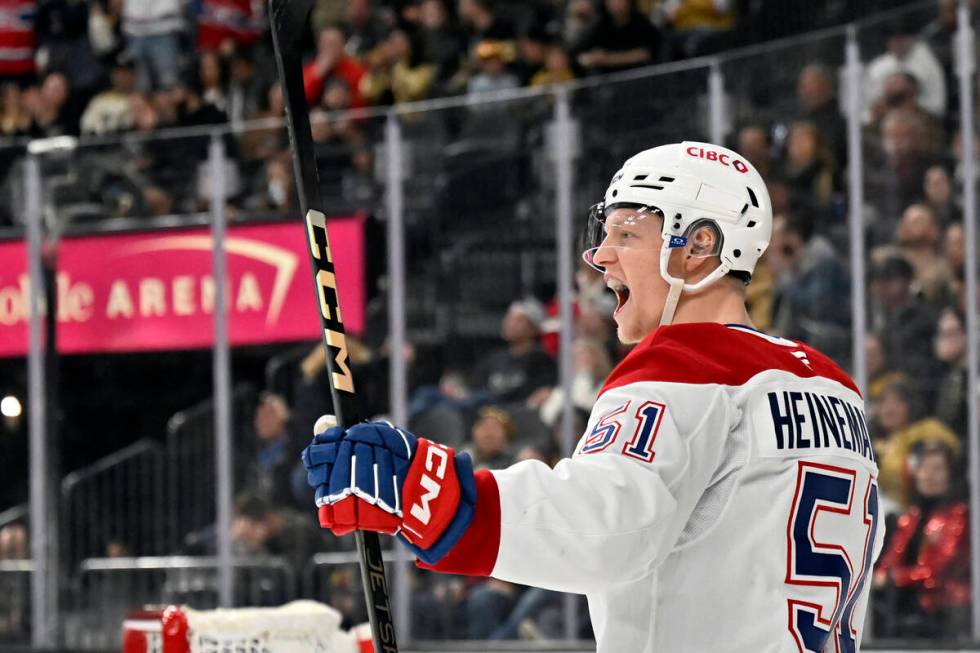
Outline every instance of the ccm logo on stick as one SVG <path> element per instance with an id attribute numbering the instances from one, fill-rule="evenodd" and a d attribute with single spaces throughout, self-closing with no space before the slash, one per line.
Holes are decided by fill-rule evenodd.
<path id="1" fill-rule="evenodd" d="M 409 513 L 423 525 L 428 525 L 431 518 L 430 503 L 439 496 L 441 489 L 440 481 L 444 479 L 448 461 L 448 451 L 442 446 L 432 442 L 427 449 L 425 460 L 425 473 L 421 475 L 420 484 L 425 492 L 419 498 L 419 502 L 412 505 Z M 434 474 L 435 478 L 431 477 L 430 473 Z"/>
<path id="2" fill-rule="evenodd" d="M 349 393 L 354 393 L 353 377 L 349 365 L 348 350 L 339 303 L 339 297 L 327 231 L 325 215 L 319 211 L 309 210 L 306 217 L 310 252 L 317 271 L 315 279 L 325 342 L 334 356 L 330 369 L 334 388 Z"/>
<path id="3" fill-rule="evenodd" d="M 713 150 L 691 146 L 686 149 L 688 155 L 697 158 L 701 158 L 710 161 L 717 162 L 727 167 L 732 167 L 739 172 L 744 174 L 748 172 L 748 167 L 746 163 L 725 153 L 720 153 Z"/>

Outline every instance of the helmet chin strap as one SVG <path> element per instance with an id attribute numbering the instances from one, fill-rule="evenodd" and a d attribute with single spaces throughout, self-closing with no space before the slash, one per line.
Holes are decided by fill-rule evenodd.
<path id="1" fill-rule="evenodd" d="M 684 289 L 685 284 L 683 280 L 677 279 L 665 274 L 665 278 L 669 281 L 669 290 L 666 299 L 660 323 L 660 326 L 665 326 L 671 324 L 681 295 Z"/>
<path id="2" fill-rule="evenodd" d="M 730 265 L 724 262 L 701 281 L 693 284 L 687 284 L 684 280 L 671 276 L 668 270 L 668 265 L 671 252 L 675 251 L 665 242 L 661 251 L 660 264 L 660 274 L 669 285 L 669 289 L 661 317 L 660 326 L 670 325 L 673 321 L 682 293 L 697 294 L 726 275 L 730 270 Z"/>

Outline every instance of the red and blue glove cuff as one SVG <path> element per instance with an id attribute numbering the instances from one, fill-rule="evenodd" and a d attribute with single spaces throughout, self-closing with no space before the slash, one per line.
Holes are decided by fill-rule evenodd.
<path id="1" fill-rule="evenodd" d="M 411 529 L 411 504 L 406 493 L 407 514 L 403 527 L 398 536 L 409 549 L 423 562 L 430 565 L 436 565 L 456 545 L 468 528 L 474 516 L 477 497 L 475 480 L 471 458 L 466 452 L 454 455 L 453 465 L 459 496 L 454 513 L 450 517 L 445 527 L 439 531 L 429 531 L 437 536 L 433 538 L 418 537 L 419 533 L 413 533 Z M 426 440 L 419 440 L 420 453 Z"/>

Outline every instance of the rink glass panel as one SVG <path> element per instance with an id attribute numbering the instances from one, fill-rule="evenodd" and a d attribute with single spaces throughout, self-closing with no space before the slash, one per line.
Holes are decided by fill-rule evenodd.
<path id="1" fill-rule="evenodd" d="M 470 377 L 481 357 L 500 345 L 501 321 L 510 302 L 525 296 L 554 299 L 557 279 L 557 165 L 572 165 L 570 206 L 577 221 L 598 198 L 624 159 L 641 149 L 679 140 L 707 140 L 720 127 L 725 143 L 738 149 L 740 128 L 762 122 L 771 138 L 768 150 L 783 184 L 783 158 L 800 117 L 797 88 L 803 67 L 820 62 L 832 76 L 842 117 L 847 114 L 842 79 L 845 38 L 842 32 L 722 57 L 715 63 L 722 82 L 722 124 L 712 124 L 711 61 L 572 86 L 567 92 L 571 121 L 560 130 L 554 120 L 556 96 L 549 92 L 486 104 L 399 111 L 404 266 L 404 317 L 408 340 L 405 410 L 414 433 L 465 449 L 478 408 Z M 121 613 L 146 603 L 177 601 L 203 608 L 217 606 L 217 563 L 213 556 L 216 488 L 211 348 L 178 351 L 60 356 L 55 367 L 62 395 L 48 407 L 58 428 L 51 454 L 62 475 L 77 472 L 52 491 L 59 498 L 61 619 L 66 644 L 93 647 L 115 645 Z M 118 139 L 42 156 L 46 220 L 66 237 L 106 233 L 161 232 L 210 224 L 206 160 L 211 134 L 190 136 Z M 355 146 L 319 133 L 323 209 L 327 216 L 365 214 L 366 319 L 355 371 L 371 416 L 397 414 L 389 388 L 391 279 L 387 279 L 389 206 L 385 115 L 351 118 L 360 134 Z M 328 407 L 323 383 L 303 381 L 304 364 L 315 371 L 316 339 L 232 350 L 233 495 L 247 488 L 256 454 L 255 412 L 264 389 L 283 394 L 291 410 L 290 431 L 294 443 L 308 440 L 311 421 Z M 350 539 L 317 534 L 323 550 L 296 573 L 281 574 L 282 559 L 245 560 L 234 569 L 235 605 L 273 604 L 297 595 L 333 603 L 353 621 L 363 620 L 363 601 Z M 281 180 L 291 178 L 291 163 L 281 157 L 287 138 L 281 126 L 252 127 L 225 134 L 226 214 L 231 224 L 289 223 L 301 230 L 301 215 L 281 196 Z M 506 614 L 523 589 L 498 587 L 498 596 L 479 594 L 480 582 L 418 571 L 403 561 L 388 566 L 402 640 L 466 638 L 471 632 L 467 613 L 479 596 Z M 880 192 L 881 130 L 862 129 L 868 323 L 871 333 L 878 293 L 871 274 L 876 248 L 889 245 L 903 207 L 892 207 L 896 194 Z M 849 301 L 843 295 L 830 305 L 819 305 L 787 335 L 807 340 L 853 370 Z M 848 227 L 847 170 L 838 161 L 814 231 L 825 237 L 849 284 L 853 280 Z M 518 427 L 511 454 L 527 439 L 564 454 L 580 433 L 549 426 L 519 398 L 505 403 Z M 546 636 L 588 638 L 587 613 L 579 599 L 542 602 L 533 623 Z M 10 615 L 27 614 L 29 564 L 1 561 L 0 574 L 8 601 L 3 641 L 28 641 L 23 619 L 11 628 Z M 877 595 L 868 633 L 880 638 L 895 634 L 895 596 Z M 881 24 L 858 27 L 861 58 L 866 65 L 885 48 Z M 954 163 L 955 119 L 948 119 L 945 134 L 934 146 L 937 157 Z M 2 360 L 3 379 L 24 393 L 23 359 Z M 23 200 L 23 177 L 15 164 L 6 174 L 13 207 Z M 300 482 L 288 492 L 299 514 L 314 519 Z M 22 209 L 12 211 L 2 234 L 21 239 Z M 936 8 L 930 3 L 910 15 L 921 26 L 933 20 Z M 935 344 L 926 336 L 908 348 L 908 355 L 929 354 Z M 558 134 L 569 137 L 570 160 L 556 161 Z M 960 638 L 969 633 L 960 624 L 925 640 Z M 942 379 L 937 375 L 911 398 L 928 409 L 928 388 Z M 138 557 L 194 555 L 184 562 Z M 102 390 L 109 382 L 129 390 L 110 395 Z M 295 274 L 309 284 L 304 259 Z M 23 422 L 16 437 L 27 438 Z"/>

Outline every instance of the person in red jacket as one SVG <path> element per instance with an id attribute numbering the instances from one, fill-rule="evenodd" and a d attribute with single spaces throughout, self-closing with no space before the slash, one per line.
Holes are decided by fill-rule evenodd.
<path id="1" fill-rule="evenodd" d="M 201 4 L 201 14 L 198 20 L 197 47 L 201 50 L 216 50 L 228 48 L 228 43 L 240 46 L 247 46 L 258 40 L 260 33 L 255 0 L 203 0 Z"/>
<path id="2" fill-rule="evenodd" d="M 335 77 L 345 80 L 352 91 L 351 108 L 363 108 L 366 104 L 359 90 L 361 78 L 365 75 L 365 68 L 355 59 L 345 53 L 346 37 L 338 27 L 327 27 L 319 34 L 317 53 L 314 59 L 303 68 L 305 93 L 307 102 L 311 106 L 319 103 L 328 79 Z"/>
<path id="3" fill-rule="evenodd" d="M 13 80 L 26 81 L 35 73 L 35 64 L 34 60 L 37 44 L 35 28 L 35 18 L 37 11 L 37 3 L 32 0 L 0 0 L 0 77 Z"/>
<path id="4" fill-rule="evenodd" d="M 954 493 L 951 473 L 954 463 L 953 453 L 945 446 L 937 443 L 928 445 L 919 453 L 913 472 L 916 498 L 911 507 L 899 517 L 895 531 L 875 573 L 875 584 L 892 603 L 894 610 L 887 610 L 895 620 L 895 636 L 954 638 L 967 635 L 970 621 L 969 609 L 971 597 L 969 579 L 970 574 L 967 505 Z"/>

